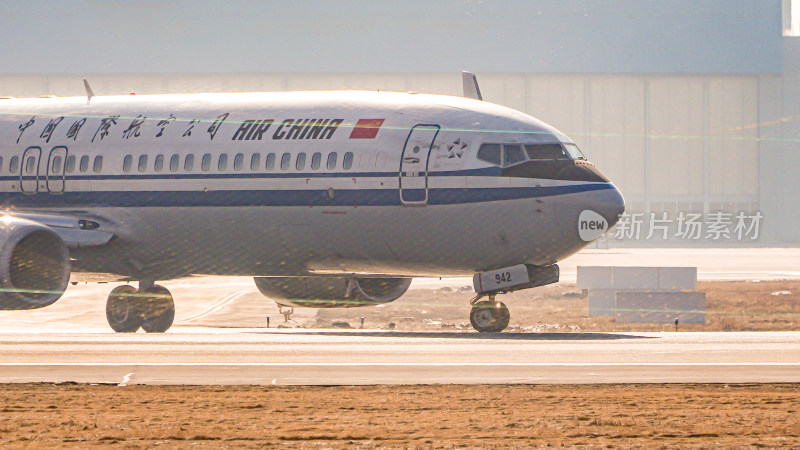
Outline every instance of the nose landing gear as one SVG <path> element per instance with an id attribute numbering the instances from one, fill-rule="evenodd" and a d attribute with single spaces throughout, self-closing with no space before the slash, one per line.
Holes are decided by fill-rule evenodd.
<path id="1" fill-rule="evenodd" d="M 136 332 L 140 327 L 147 332 L 155 332 L 162 333 L 168 330 L 173 323 L 175 311 L 174 302 L 170 292 L 162 286 L 154 284 L 148 287 L 137 289 L 129 285 L 120 286 L 111 291 L 106 306 L 106 314 L 107 320 L 112 329 L 117 332 Z"/>
<path id="2" fill-rule="evenodd" d="M 471 302 L 473 306 L 470 313 L 470 321 L 474 329 L 480 332 L 498 332 L 503 330 L 508 326 L 510 318 L 510 312 L 505 304 L 495 300 L 495 295 L 490 295 L 488 301 L 479 301 L 482 296 L 478 296 Z"/>
<path id="3" fill-rule="evenodd" d="M 537 266 L 529 264 L 519 264 L 489 271 L 477 272 L 473 277 L 473 285 L 477 296 L 471 300 L 472 310 L 470 314 L 470 320 L 473 327 L 480 332 L 500 332 L 508 326 L 510 315 L 506 305 L 495 300 L 495 295 L 559 282 L 559 267 L 555 264 Z M 483 298 L 488 296 L 489 300 L 479 301 Z"/>

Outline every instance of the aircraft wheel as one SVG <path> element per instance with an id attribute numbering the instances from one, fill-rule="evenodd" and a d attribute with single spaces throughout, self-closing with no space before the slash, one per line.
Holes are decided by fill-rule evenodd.
<path id="1" fill-rule="evenodd" d="M 127 285 L 117 287 L 111 291 L 107 300 L 106 309 L 106 314 L 107 320 L 111 328 L 116 332 L 136 332 L 142 324 L 142 319 L 136 307 L 138 302 L 137 295 L 138 290 L 132 286 Z"/>
<path id="2" fill-rule="evenodd" d="M 501 331 L 507 327 L 510 319 L 510 314 L 506 305 L 501 302 L 494 302 L 485 301 L 474 304 L 470 314 L 470 321 L 473 327 L 480 332 L 497 332 Z"/>
<path id="3" fill-rule="evenodd" d="M 174 320 L 175 308 L 173 298 L 170 292 L 162 286 L 155 285 L 150 288 L 146 289 L 141 293 L 139 306 L 143 320 L 141 326 L 148 333 L 153 332 L 162 333 L 168 330 L 172 325 Z"/>

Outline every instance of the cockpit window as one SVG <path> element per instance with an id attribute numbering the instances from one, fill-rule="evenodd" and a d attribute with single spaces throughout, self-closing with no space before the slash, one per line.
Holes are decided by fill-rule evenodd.
<path id="1" fill-rule="evenodd" d="M 522 149 L 522 145 L 510 144 L 503 144 L 504 154 L 504 162 L 503 166 L 509 166 L 526 160 L 525 154 Z"/>
<path id="2" fill-rule="evenodd" d="M 564 144 L 565 147 L 572 159 L 580 159 L 585 160 L 586 158 L 577 146 L 578 145 L 572 144 Z"/>
<path id="3" fill-rule="evenodd" d="M 514 144 L 493 144 L 487 143 L 481 145 L 477 155 L 480 160 L 505 168 L 531 160 L 568 160 L 587 159 L 575 144 L 565 143 L 524 144 L 526 145 Z"/>
<path id="4" fill-rule="evenodd" d="M 529 158 L 533 160 L 550 159 L 569 159 L 563 147 L 559 144 L 531 144 L 529 145 L 525 145 L 525 149 Z"/>
<path id="5" fill-rule="evenodd" d="M 501 144 L 482 144 L 478 152 L 477 157 L 482 160 L 496 165 L 501 165 Z"/>

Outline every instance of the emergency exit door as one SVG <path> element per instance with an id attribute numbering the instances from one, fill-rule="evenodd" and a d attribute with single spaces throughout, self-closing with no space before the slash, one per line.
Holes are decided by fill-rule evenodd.
<path id="1" fill-rule="evenodd" d="M 47 193 L 63 193 L 65 186 L 65 166 L 68 150 L 65 146 L 57 146 L 52 148 L 48 155 L 45 150 L 46 158 L 43 158 L 43 150 L 37 146 L 33 146 L 26 149 L 22 156 L 20 163 L 20 190 L 25 194 Z"/>

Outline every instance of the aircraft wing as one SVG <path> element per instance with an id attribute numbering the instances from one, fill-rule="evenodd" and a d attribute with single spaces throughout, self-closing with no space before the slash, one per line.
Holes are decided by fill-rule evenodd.
<path id="1" fill-rule="evenodd" d="M 57 233 L 67 246 L 71 248 L 98 246 L 106 244 L 114 237 L 114 233 L 106 230 L 100 230 L 100 223 L 89 217 L 84 217 L 80 213 L 60 212 L 56 212 L 40 213 L 9 211 L 7 215 L 40 223 L 47 226 Z"/>

